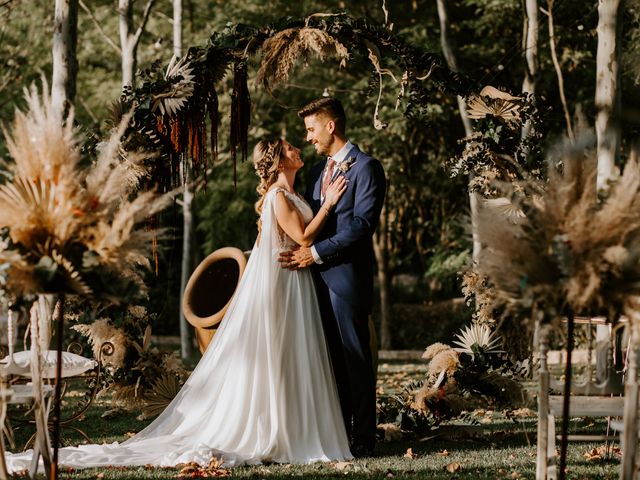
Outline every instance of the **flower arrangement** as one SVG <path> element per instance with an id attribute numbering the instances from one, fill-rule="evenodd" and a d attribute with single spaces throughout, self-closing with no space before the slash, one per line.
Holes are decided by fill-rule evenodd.
<path id="1" fill-rule="evenodd" d="M 139 183 L 146 173 L 142 162 L 149 156 L 120 149 L 120 139 L 130 117 L 126 116 L 109 139 L 100 146 L 98 157 L 87 166 L 81 160 L 78 135 L 73 126 L 73 113 L 64 122 L 60 112 L 53 108 L 44 81 L 41 98 L 33 85 L 25 94 L 29 111 L 17 112 L 11 130 L 4 132 L 12 162 L 6 164 L 7 183 L 0 185 L 0 289 L 15 303 L 33 298 L 38 293 L 67 293 L 100 298 L 116 302 L 145 290 L 139 267 L 150 267 L 149 257 L 158 233 L 148 228 L 137 228 L 147 218 L 170 204 L 174 193 L 159 195 L 154 192 L 139 192 Z"/>
<path id="2" fill-rule="evenodd" d="M 468 189 L 490 198 L 498 196 L 495 187 L 496 180 L 516 183 L 525 181 L 529 178 L 541 178 L 543 171 L 540 154 L 541 134 L 534 128 L 540 125 L 541 115 L 531 94 L 514 96 L 490 86 L 485 86 L 479 94 L 468 96 L 467 105 L 469 117 L 475 120 L 474 132 L 459 141 L 464 147 L 462 152 L 447 163 L 452 176 L 473 175 Z M 526 124 L 534 127 L 528 135 L 522 138 L 521 131 Z"/>
<path id="3" fill-rule="evenodd" d="M 383 421 L 394 423 L 398 428 L 406 431 L 425 432 L 437 427 L 442 421 L 459 416 L 465 411 L 492 404 L 509 407 L 519 406 L 527 401 L 520 379 L 528 374 L 528 362 L 511 362 L 501 349 L 500 340 L 487 325 L 475 323 L 458 333 L 454 342 L 459 347 L 453 348 L 445 343 L 434 343 L 425 350 L 422 357 L 428 364 L 426 375 L 421 380 L 408 382 L 399 394 L 393 396 L 389 402 L 383 404 L 384 408 L 380 416 Z"/>
<path id="4" fill-rule="evenodd" d="M 116 326 L 110 319 L 104 318 L 99 319 L 90 324 L 75 325 L 71 328 L 85 335 L 95 351 L 105 342 L 110 342 L 113 346 L 113 353 L 104 359 L 104 366 L 108 376 L 102 388 L 102 393 L 110 392 L 114 401 L 128 409 L 141 409 L 143 418 L 155 416 L 161 412 L 175 396 L 186 379 L 187 373 L 175 352 L 164 352 L 151 345 L 151 329 L 152 315 L 147 314 L 146 308 L 139 306 L 129 306 L 120 324 Z"/>
<path id="5" fill-rule="evenodd" d="M 532 328 L 535 321 L 549 322 L 569 313 L 585 315 L 604 314 L 613 319 L 628 307 L 630 302 L 640 294 L 640 178 L 636 153 L 632 154 L 619 181 L 613 184 L 605 196 L 598 196 L 596 189 L 596 158 L 587 142 L 559 149 L 548 161 L 548 182 L 530 179 L 527 186 L 535 195 L 518 195 L 510 184 L 499 185 L 501 195 L 512 200 L 525 215 L 516 222 L 507 216 L 496 215 L 489 209 L 480 210 L 477 235 L 485 247 L 479 259 L 478 271 L 487 278 L 493 292 L 495 310 L 501 311 L 503 320 L 520 319 Z"/>

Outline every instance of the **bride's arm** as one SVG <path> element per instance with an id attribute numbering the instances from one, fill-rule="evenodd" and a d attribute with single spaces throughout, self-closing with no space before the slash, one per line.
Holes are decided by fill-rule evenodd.
<path id="1" fill-rule="evenodd" d="M 312 245 L 313 241 L 324 225 L 331 210 L 336 204 L 346 189 L 346 181 L 344 177 L 340 175 L 327 189 L 324 202 L 319 211 L 309 224 L 305 227 L 303 220 L 297 209 L 291 204 L 282 191 L 276 193 L 276 216 L 278 224 L 287 235 L 299 245 L 308 247 Z"/>

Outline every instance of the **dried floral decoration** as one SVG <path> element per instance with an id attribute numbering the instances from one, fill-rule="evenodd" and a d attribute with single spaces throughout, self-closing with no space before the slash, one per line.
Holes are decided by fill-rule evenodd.
<path id="1" fill-rule="evenodd" d="M 503 318 L 550 321 L 570 311 L 584 315 L 621 313 L 630 301 L 640 295 L 640 177 L 636 153 L 632 154 L 619 181 L 612 186 L 605 198 L 599 198 L 596 193 L 596 155 L 583 143 L 577 146 L 561 149 L 558 157 L 549 159 L 548 183 L 530 180 L 530 189 L 538 191 L 539 195 L 513 196 L 512 186 L 501 185 L 502 196 L 513 199 L 526 217 L 516 222 L 507 216 L 496 215 L 489 209 L 481 210 L 478 220 L 478 239 L 485 245 L 478 266 L 480 273 L 487 277 L 495 296 L 495 308 L 503 310 Z"/>
<path id="2" fill-rule="evenodd" d="M 130 117 L 125 118 L 107 141 L 102 144 L 96 161 L 87 168 L 80 165 L 79 142 L 73 127 L 73 114 L 64 123 L 61 114 L 52 107 L 45 82 L 41 99 L 35 87 L 24 93 L 29 110 L 25 113 L 17 111 L 12 129 L 4 132 L 8 149 L 13 161 L 6 165 L 9 181 L 0 186 L 0 264 L 4 266 L 0 271 L 1 287 L 13 300 L 42 292 L 59 292 L 92 295 L 118 301 L 128 292 L 145 290 L 138 266 L 149 267 L 148 258 L 155 232 L 137 227 L 142 221 L 170 204 L 173 194 L 158 195 L 153 192 L 138 192 L 138 185 L 145 172 L 141 162 L 147 157 L 140 154 L 120 151 L 120 138 Z"/>
<path id="3" fill-rule="evenodd" d="M 264 42 L 262 46 L 263 58 L 257 77 L 257 82 L 264 85 L 267 91 L 272 91 L 275 86 L 286 81 L 294 65 L 301 56 L 306 63 L 311 54 L 315 53 L 322 60 L 329 56 L 336 56 L 340 61 L 340 66 L 344 67 L 349 57 L 347 48 L 341 43 L 323 30 L 309 27 L 291 28 L 279 32 Z"/>

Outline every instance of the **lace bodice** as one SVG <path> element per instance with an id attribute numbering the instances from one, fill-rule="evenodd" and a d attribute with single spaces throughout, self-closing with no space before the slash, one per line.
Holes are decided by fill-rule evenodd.
<path id="1" fill-rule="evenodd" d="M 289 192 L 283 189 L 277 188 L 270 192 L 273 196 L 275 202 L 275 198 L 276 192 L 280 191 L 284 193 L 286 197 L 291 203 L 300 213 L 306 226 L 313 218 L 313 211 L 307 202 L 300 196 L 294 193 Z M 283 247 L 287 247 L 295 245 L 295 242 L 284 233 L 282 231 L 279 239 Z"/>

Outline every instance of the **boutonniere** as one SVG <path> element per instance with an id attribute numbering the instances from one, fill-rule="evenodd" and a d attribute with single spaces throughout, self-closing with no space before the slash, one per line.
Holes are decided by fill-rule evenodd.
<path id="1" fill-rule="evenodd" d="M 356 163 L 355 158 L 356 157 L 349 157 L 344 161 L 339 164 L 337 168 L 338 168 L 341 173 L 346 174 L 351 167 Z"/>

